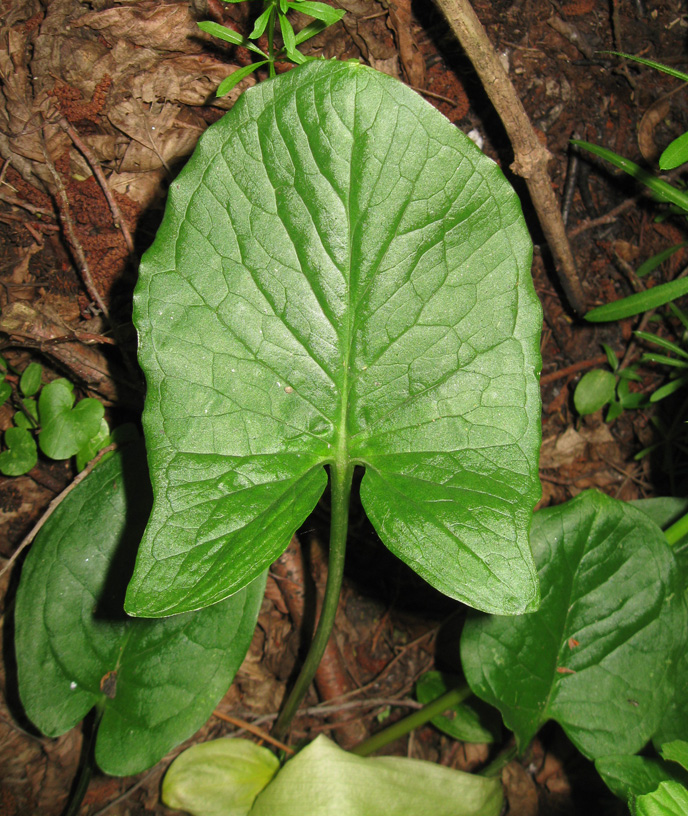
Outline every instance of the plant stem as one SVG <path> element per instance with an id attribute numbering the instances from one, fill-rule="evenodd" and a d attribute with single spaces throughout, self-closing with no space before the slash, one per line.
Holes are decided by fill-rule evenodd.
<path id="1" fill-rule="evenodd" d="M 665 536 L 670 546 L 674 546 L 679 540 L 688 534 L 688 514 L 686 514 L 664 531 L 665 532 Z"/>
<path id="2" fill-rule="evenodd" d="M 335 462 L 330 467 L 331 514 L 328 574 L 321 612 L 315 634 L 308 653 L 295 683 L 272 730 L 272 736 L 281 740 L 288 730 L 295 713 L 315 675 L 329 638 L 333 626 L 340 593 L 343 574 L 348 526 L 349 503 L 354 466 L 350 463 L 342 464 Z"/>
<path id="3" fill-rule="evenodd" d="M 467 684 L 450 690 L 419 710 L 402 719 L 356 746 L 351 752 L 359 756 L 368 756 L 391 742 L 407 734 L 466 699 L 472 693 Z"/>
<path id="4" fill-rule="evenodd" d="M 516 745 L 511 745 L 500 752 L 495 759 L 479 772 L 479 775 L 490 778 L 500 776 L 503 769 L 505 767 L 518 756 Z"/>
<path id="5" fill-rule="evenodd" d="M 269 77 L 273 79 L 276 75 L 274 63 L 275 58 L 274 53 L 274 30 L 276 23 L 276 16 L 277 12 L 274 0 L 271 0 L 272 4 L 272 9 L 268 21 L 267 30 L 269 65 Z"/>
<path id="6" fill-rule="evenodd" d="M 95 743 L 101 718 L 104 711 L 104 700 L 96 704 L 93 720 L 87 733 L 84 734 L 78 773 L 67 804 L 62 816 L 78 816 L 80 809 L 91 779 L 95 763 L 94 752 Z"/>

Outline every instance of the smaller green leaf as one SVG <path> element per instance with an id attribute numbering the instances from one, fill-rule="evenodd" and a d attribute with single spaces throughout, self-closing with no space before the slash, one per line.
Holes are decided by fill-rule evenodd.
<path id="1" fill-rule="evenodd" d="M 613 794 L 619 798 L 629 801 L 634 797 L 654 791 L 662 781 L 669 781 L 672 777 L 663 761 L 656 759 L 651 759 L 635 755 L 612 755 L 595 760 L 595 767 L 603 780 Z"/>
<path id="2" fill-rule="evenodd" d="M 454 739 L 471 743 L 490 743 L 494 741 L 495 735 L 481 723 L 479 714 L 473 707 L 464 703 L 460 703 L 453 707 L 450 713 L 437 716 L 431 719 L 431 723 L 441 731 Z M 441 672 L 431 671 L 423 674 L 416 683 L 415 691 L 418 702 L 427 705 L 443 695 L 450 689 L 446 680 L 451 679 Z M 455 685 L 459 685 L 459 680 L 455 677 Z"/>
<path id="3" fill-rule="evenodd" d="M 688 363 L 684 360 L 678 360 L 674 358 L 663 355 L 652 353 L 644 353 L 641 359 L 642 362 L 653 362 L 664 365 L 681 368 L 685 368 L 688 367 Z"/>
<path id="4" fill-rule="evenodd" d="M 0 453 L 0 472 L 7 476 L 17 476 L 26 473 L 34 467 L 37 461 L 37 452 L 35 440 L 29 431 L 23 428 L 16 427 L 7 429 L 3 438 L 8 449 Z"/>
<path id="5" fill-rule="evenodd" d="M 610 405 L 605 418 L 605 423 L 611 423 L 623 413 L 623 407 L 620 401 L 613 401 Z"/>
<path id="6" fill-rule="evenodd" d="M 620 381 L 629 380 L 629 381 L 642 382 L 643 378 L 637 373 L 635 366 L 630 366 L 617 372 L 617 375 Z"/>
<path id="7" fill-rule="evenodd" d="M 287 58 L 297 65 L 302 65 L 316 58 L 310 57 L 300 53 L 299 51 L 295 49 L 290 51 L 286 51 L 286 48 L 284 52 L 286 54 Z"/>
<path id="8" fill-rule="evenodd" d="M 162 801 L 170 808 L 187 811 L 195 816 L 247 816 L 257 795 L 264 789 L 278 771 L 281 764 L 272 752 L 246 740 L 223 738 L 192 746 L 175 759 L 165 775 L 162 787 Z"/>
<path id="9" fill-rule="evenodd" d="M 602 347 L 607 357 L 608 363 L 612 371 L 616 372 L 619 366 L 619 360 L 616 354 L 610 346 L 605 343 L 601 343 Z"/>
<path id="10" fill-rule="evenodd" d="M 685 816 L 688 811 L 688 790 L 677 781 L 662 781 L 656 791 L 636 798 L 634 809 L 635 816 Z"/>
<path id="11" fill-rule="evenodd" d="M 654 309 L 688 293 L 688 278 L 680 278 L 673 281 L 656 286 L 643 292 L 639 292 L 627 297 L 599 307 L 592 310 L 585 315 L 585 319 L 592 322 L 616 321 Z"/>
<path id="12" fill-rule="evenodd" d="M 289 761 L 258 796 L 249 816 L 368 816 L 498 816 L 501 809 L 503 797 L 500 781 L 458 771 L 425 761 L 396 757 L 362 758 L 344 751 L 321 735 Z"/>
<path id="13" fill-rule="evenodd" d="M 296 33 L 295 40 L 296 47 L 300 45 L 304 42 L 325 30 L 328 26 L 320 20 L 314 20 Z"/>
<path id="14" fill-rule="evenodd" d="M 76 455 L 76 463 L 78 472 L 83 470 L 90 461 L 97 455 L 100 450 L 108 445 L 112 440 L 108 423 L 102 418 L 99 430 L 96 435 L 86 442 L 86 444 L 80 448 Z"/>
<path id="15" fill-rule="evenodd" d="M 20 389 L 24 396 L 29 397 L 33 396 L 37 393 L 41 386 L 42 370 L 42 366 L 37 363 L 30 363 L 23 372 L 20 379 Z"/>
<path id="16" fill-rule="evenodd" d="M 26 398 L 21 400 L 23 411 L 17 411 L 13 418 L 14 424 L 18 427 L 22 427 L 28 430 L 34 430 L 39 426 L 38 415 L 38 406 L 35 398 Z"/>
<path id="17" fill-rule="evenodd" d="M 614 398 L 616 383 L 616 377 L 610 372 L 602 370 L 594 370 L 586 373 L 581 379 L 576 387 L 574 394 L 574 403 L 578 414 L 585 415 L 594 413 L 608 403 Z"/>
<path id="18" fill-rule="evenodd" d="M 2 406 L 12 394 L 12 389 L 9 383 L 4 380 L 4 374 L 0 380 L 0 406 Z"/>
<path id="19" fill-rule="evenodd" d="M 280 10 L 282 14 L 286 14 L 288 12 L 289 8 L 289 0 L 280 0 Z"/>
<path id="20" fill-rule="evenodd" d="M 269 60 L 263 60 L 237 69 L 220 83 L 216 91 L 216 95 L 218 98 L 223 96 L 230 92 L 237 84 L 260 67 L 266 64 Z"/>
<path id="21" fill-rule="evenodd" d="M 284 15 L 280 14 L 279 19 L 280 28 L 286 52 L 289 54 L 294 51 L 296 47 L 295 34 L 293 28 L 288 20 Z"/>
<path id="22" fill-rule="evenodd" d="M 274 6 L 269 5 L 260 15 L 256 20 L 252 31 L 249 35 L 249 39 L 258 39 L 264 33 L 269 21 L 274 13 Z"/>
<path id="23" fill-rule="evenodd" d="M 74 392 L 74 384 L 69 380 L 65 378 L 57 378 L 51 382 L 51 385 L 57 385 L 55 384 L 61 385 L 66 388 L 72 393 Z"/>
<path id="24" fill-rule="evenodd" d="M 634 334 L 638 338 L 659 346 L 667 351 L 671 351 L 685 358 L 688 358 L 688 352 L 676 344 L 672 342 L 651 333 L 643 331 L 635 331 Z"/>
<path id="25" fill-rule="evenodd" d="M 151 766 L 175 746 L 192 735 L 205 722 L 229 686 L 248 649 L 264 592 L 265 574 L 243 590 L 207 609 L 157 620 L 131 619 L 123 613 L 122 603 L 135 552 L 152 503 L 143 444 L 128 445 L 100 464 L 65 497 L 40 531 L 23 566 L 16 599 L 15 634 L 19 693 L 27 715 L 47 736 L 58 736 L 75 726 L 96 704 L 102 712 L 95 745 L 95 759 L 106 774 L 133 775 Z"/>
<path id="26" fill-rule="evenodd" d="M 674 204 L 684 211 L 688 211 L 688 195 L 667 182 L 653 175 L 630 160 L 623 157 L 604 147 L 578 140 L 572 140 L 572 143 L 589 151 L 613 164 L 646 186 L 661 201 Z"/>
<path id="27" fill-rule="evenodd" d="M 688 511 L 688 498 L 666 497 L 652 497 L 654 498 L 638 499 L 628 503 L 645 513 L 656 524 L 663 530 L 673 524 L 685 515 Z"/>
<path id="28" fill-rule="evenodd" d="M 670 143 L 660 156 L 659 161 L 659 168 L 666 171 L 674 169 L 688 161 L 688 132 L 685 132 Z"/>
<path id="29" fill-rule="evenodd" d="M 501 710 L 506 726 L 513 730 L 521 751 L 548 719 L 555 719 L 582 753 L 592 759 L 619 753 L 636 753 L 659 731 L 673 703 L 685 697 L 679 685 L 685 675 L 678 661 L 684 657 L 688 622 L 682 572 L 664 534 L 646 515 L 627 504 L 589 490 L 565 504 L 541 510 L 534 514 L 530 541 L 538 567 L 543 601 L 539 611 L 511 619 L 498 615 L 469 618 L 461 637 L 461 656 L 465 676 L 474 693 Z M 672 710 L 672 725 L 680 727 L 683 714 Z"/>
<path id="30" fill-rule="evenodd" d="M 648 274 L 658 267 L 679 250 L 688 245 L 688 242 L 682 242 L 682 243 L 672 246 L 664 250 L 648 259 L 636 270 L 636 274 L 638 277 L 642 277 Z"/>
<path id="31" fill-rule="evenodd" d="M 335 9 L 325 3 L 315 2 L 308 0 L 301 0 L 297 3 L 290 3 L 289 7 L 297 10 L 322 22 L 327 26 L 331 26 L 340 20 L 346 14 L 345 10 L 341 10 Z"/>
<path id="32" fill-rule="evenodd" d="M 622 52 L 611 51 L 606 53 L 608 53 L 628 59 L 640 64 L 642 64 L 682 80 L 688 83 L 688 74 L 682 72 L 656 61 Z"/>
<path id="33" fill-rule="evenodd" d="M 638 392 L 629 392 L 631 393 L 626 393 L 621 396 L 619 401 L 623 410 L 634 410 L 645 406 L 648 402 L 646 395 Z"/>
<path id="34" fill-rule="evenodd" d="M 668 304 L 668 308 L 671 313 L 680 321 L 686 331 L 688 331 L 688 316 L 672 302 Z"/>
<path id="35" fill-rule="evenodd" d="M 39 399 L 38 410 L 42 428 L 39 434 L 39 444 L 42 451 L 48 456 L 54 459 L 65 459 L 75 454 L 92 438 L 98 433 L 104 413 L 104 407 L 98 400 L 91 398 L 82 399 L 74 408 L 74 394 L 59 381 L 54 381 L 42 389 Z"/>
<path id="36" fill-rule="evenodd" d="M 681 377 L 667 383 L 656 390 L 650 397 L 650 403 L 655 403 L 678 391 L 688 383 L 688 377 Z"/>
<path id="37" fill-rule="evenodd" d="M 661 755 L 665 760 L 679 763 L 685 770 L 688 770 L 688 743 L 684 740 L 673 740 L 662 745 L 661 750 Z"/>
<path id="38" fill-rule="evenodd" d="M 1 354 L 0 357 L 0 373 L 5 374 L 9 371 L 9 365 L 6 360 Z"/>
<path id="39" fill-rule="evenodd" d="M 245 47 L 254 52 L 266 57 L 267 55 L 259 48 L 242 35 L 230 28 L 211 21 L 202 21 L 197 24 L 200 29 L 209 34 L 232 44 Z"/>

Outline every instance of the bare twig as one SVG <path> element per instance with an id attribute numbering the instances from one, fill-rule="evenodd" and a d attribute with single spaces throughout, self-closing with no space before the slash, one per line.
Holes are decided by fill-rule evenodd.
<path id="1" fill-rule="evenodd" d="M 511 141 L 514 152 L 513 171 L 525 180 L 545 236 L 556 262 L 560 283 L 573 310 L 579 315 L 585 314 L 585 299 L 558 205 L 547 170 L 550 153 L 539 141 L 524 109 L 480 22 L 468 0 L 435 0 L 438 6 L 444 14 L 450 26 L 470 60 L 497 112 Z"/>
<path id="2" fill-rule="evenodd" d="M 262 740 L 266 741 L 289 754 L 293 755 L 296 751 L 284 743 L 276 739 L 258 727 L 250 723 L 243 720 L 216 710 L 213 713 L 215 717 L 238 727 L 253 734 Z"/>
<path id="3" fill-rule="evenodd" d="M 16 197 L 0 191 L 0 199 L 8 204 L 22 208 L 30 213 L 51 218 L 55 217 L 53 212 L 31 204 Z"/>
<path id="4" fill-rule="evenodd" d="M 453 107 L 457 107 L 459 103 L 455 100 L 448 97 L 432 91 L 419 87 L 408 85 L 411 89 L 422 95 L 447 103 Z"/>
<path id="5" fill-rule="evenodd" d="M 60 217 L 68 237 L 71 248 L 78 263 L 83 280 L 89 295 L 98 306 L 102 313 L 109 319 L 109 311 L 95 286 L 84 250 L 77 236 L 71 214 L 71 210 L 65 187 L 52 159 L 49 154 L 46 146 L 45 139 L 40 139 L 40 146 L 45 160 L 46 166 L 53 180 L 59 202 Z"/>
<path id="6" fill-rule="evenodd" d="M 135 258 L 135 249 L 132 237 L 126 222 L 103 173 L 100 163 L 93 153 L 64 116 L 60 116 L 58 122 L 68 135 L 76 147 L 82 154 L 88 163 L 105 196 L 113 216 L 116 228 L 120 228 L 132 260 Z"/>
<path id="7" fill-rule="evenodd" d="M 605 364 L 609 361 L 606 355 L 601 355 L 596 357 L 578 362 L 540 377 L 540 385 L 545 385 L 578 373 L 583 370 Z"/>
<path id="8" fill-rule="evenodd" d="M 62 502 L 91 472 L 105 454 L 116 449 L 117 443 L 112 443 L 101 450 L 91 462 L 74 479 L 62 492 L 51 501 L 48 507 L 39 520 L 32 529 L 22 541 L 17 549 L 7 561 L 0 571 L 0 577 L 11 568 L 21 554 L 31 543 L 40 530 Z"/>

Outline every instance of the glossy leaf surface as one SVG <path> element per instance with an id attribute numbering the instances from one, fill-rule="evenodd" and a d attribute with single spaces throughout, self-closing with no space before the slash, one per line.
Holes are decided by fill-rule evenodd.
<path id="1" fill-rule="evenodd" d="M 39 444 L 42 451 L 48 456 L 54 459 L 66 459 L 75 454 L 98 433 L 104 414 L 104 405 L 94 398 L 81 399 L 74 407 L 75 398 L 72 390 L 60 380 L 50 383 L 42 389 L 38 402 L 38 410 L 42 428 L 39 434 Z"/>
<path id="2" fill-rule="evenodd" d="M 677 660 L 684 652 L 688 621 L 679 568 L 662 532 L 641 511 L 591 490 L 563 505 L 535 513 L 531 536 L 543 596 L 542 607 L 534 614 L 511 619 L 496 616 L 471 619 L 463 632 L 461 651 L 466 679 L 475 693 L 500 709 L 506 725 L 514 731 L 522 750 L 547 720 L 557 719 L 575 745 L 590 758 L 638 751 L 654 735 L 676 691 Z"/>
<path id="3" fill-rule="evenodd" d="M 430 105 L 394 79 L 357 64 L 317 60 L 249 89 L 226 116 L 204 134 L 194 155 L 172 186 L 164 221 L 141 266 L 134 313 L 148 390 L 144 419 L 155 498 L 153 514 L 142 544 L 125 606 L 131 614 L 162 615 L 209 605 L 248 583 L 282 553 L 325 489 L 327 463 L 363 465 L 362 502 L 385 545 L 440 591 L 484 609 L 513 614 L 538 604 L 537 580 L 527 539 L 532 507 L 538 495 L 539 397 L 537 378 L 541 314 L 529 274 L 531 247 L 518 200 L 497 167 Z"/>
<path id="4" fill-rule="evenodd" d="M 124 590 L 151 502 L 145 456 L 139 443 L 101 463 L 62 502 L 39 533 L 24 564 L 16 601 L 16 645 L 20 696 L 28 716 L 48 737 L 62 734 L 77 724 L 95 704 L 104 708 L 96 743 L 96 761 L 106 773 L 125 775 L 138 773 L 158 761 L 173 747 L 194 733 L 205 721 L 230 684 L 250 643 L 264 588 L 264 578 L 260 578 L 242 592 L 209 609 L 160 621 L 129 619 L 122 611 Z"/>
<path id="5" fill-rule="evenodd" d="M 291 759 L 257 798 L 249 816 L 344 816 L 485 816 L 499 816 L 503 799 L 500 781 L 462 772 L 420 760 L 396 757 L 362 758 L 342 750 L 322 735 Z"/>

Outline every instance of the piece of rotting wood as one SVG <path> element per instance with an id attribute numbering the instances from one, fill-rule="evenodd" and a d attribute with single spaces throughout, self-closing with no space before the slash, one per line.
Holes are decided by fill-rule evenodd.
<path id="1" fill-rule="evenodd" d="M 472 64 L 504 126 L 513 148 L 514 160 L 510 169 L 525 180 L 545 237 L 553 255 L 559 281 L 570 306 L 579 317 L 586 313 L 585 300 L 576 267 L 547 168 L 551 155 L 538 139 L 523 106 L 486 33 L 468 0 L 435 0 Z"/>

